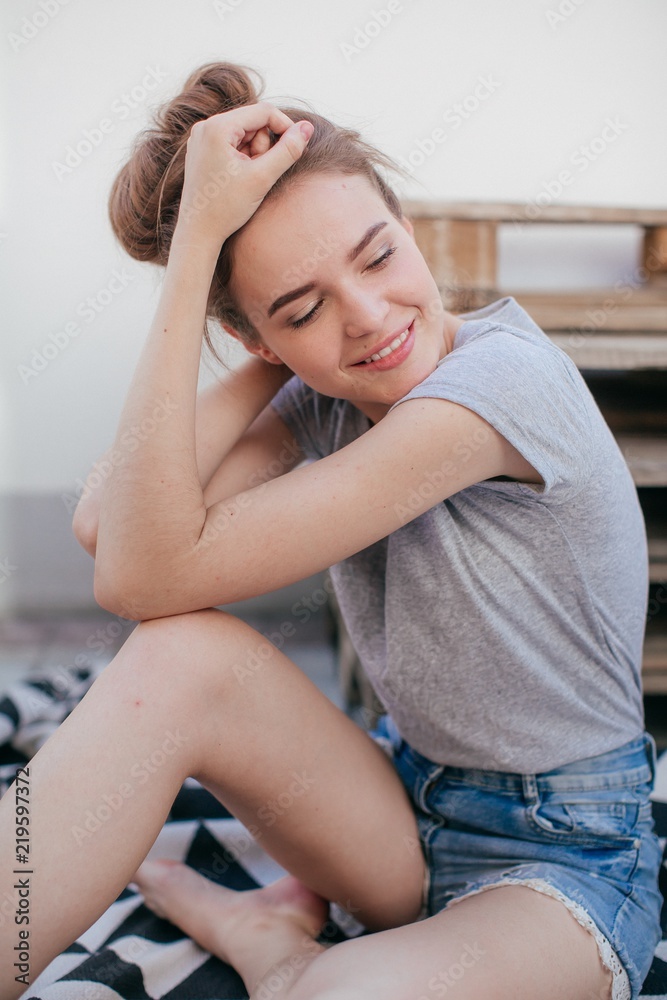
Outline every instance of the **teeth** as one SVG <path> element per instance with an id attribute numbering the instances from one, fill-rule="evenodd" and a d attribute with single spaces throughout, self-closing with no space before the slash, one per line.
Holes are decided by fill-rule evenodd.
<path id="1" fill-rule="evenodd" d="M 363 361 L 367 364 L 379 360 L 387 356 L 399 347 L 403 343 L 404 343 L 408 336 L 408 330 L 405 330 L 401 335 L 396 338 L 386 347 L 379 352 L 372 355 Z"/>

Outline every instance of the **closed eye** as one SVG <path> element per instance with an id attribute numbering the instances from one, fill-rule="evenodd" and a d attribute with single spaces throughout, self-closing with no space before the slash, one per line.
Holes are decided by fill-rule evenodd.
<path id="1" fill-rule="evenodd" d="M 396 245 L 388 248 L 380 257 L 373 261 L 367 266 L 367 270 L 379 269 L 385 265 L 390 257 L 396 252 L 397 249 Z"/>
<path id="2" fill-rule="evenodd" d="M 309 312 L 296 320 L 290 321 L 289 325 L 294 329 L 299 329 L 313 319 L 319 312 L 323 304 L 323 300 L 319 300 Z M 397 250 L 397 246 L 390 246 L 381 255 L 367 266 L 366 270 L 376 270 L 380 269 L 386 265 L 389 259 Z"/>
<path id="3" fill-rule="evenodd" d="M 315 317 L 315 316 L 319 311 L 323 303 L 323 300 L 319 300 L 311 310 L 304 316 L 290 322 L 290 326 L 295 329 L 298 329 Z"/>

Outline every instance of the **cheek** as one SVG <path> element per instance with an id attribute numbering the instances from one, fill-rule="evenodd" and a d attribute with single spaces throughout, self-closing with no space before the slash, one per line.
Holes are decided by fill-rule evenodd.
<path id="1" fill-rule="evenodd" d="M 415 244 L 411 244 L 406 250 L 402 257 L 398 271 L 398 280 L 402 287 L 408 286 L 412 288 L 415 294 L 426 292 L 430 293 L 437 288 L 435 281 L 423 257 Z"/>
<path id="2" fill-rule="evenodd" d="M 290 360 L 286 359 L 285 363 L 308 384 L 316 389 L 320 389 L 326 393 L 326 388 L 332 377 L 339 373 L 340 365 L 340 358 L 338 354 L 334 355 L 331 350 L 324 350 L 304 345 L 301 349 L 291 350 L 290 355 Z"/>

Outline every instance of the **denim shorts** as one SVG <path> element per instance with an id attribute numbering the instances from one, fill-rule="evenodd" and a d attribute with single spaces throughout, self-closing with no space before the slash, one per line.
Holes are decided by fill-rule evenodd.
<path id="1" fill-rule="evenodd" d="M 388 752 L 413 804 L 427 866 L 423 917 L 430 916 L 470 895 L 504 884 L 522 884 L 559 899 L 596 939 L 602 961 L 613 974 L 613 1000 L 637 1000 L 661 935 L 660 916 L 662 900 L 657 884 L 663 851 L 654 830 L 650 797 L 655 775 L 656 746 L 648 732 L 612 751 L 534 775 L 438 765 L 416 752 L 399 734 L 390 716 L 383 716 L 371 736 Z"/>

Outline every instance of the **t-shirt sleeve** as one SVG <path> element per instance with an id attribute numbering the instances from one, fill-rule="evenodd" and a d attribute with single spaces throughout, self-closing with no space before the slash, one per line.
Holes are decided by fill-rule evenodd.
<path id="1" fill-rule="evenodd" d="M 441 398 L 463 405 L 478 414 L 507 439 L 544 479 L 544 487 L 522 485 L 521 490 L 533 496 L 561 502 L 577 494 L 591 477 L 595 436 L 602 428 L 595 425 L 595 413 L 590 392 L 573 362 L 544 335 L 539 339 L 514 328 L 487 322 L 442 360 L 434 372 L 390 408 L 410 399 L 422 397 Z M 498 481 L 488 480 L 481 485 L 491 488 L 503 487 Z M 604 426 L 598 410 L 597 419 Z"/>

